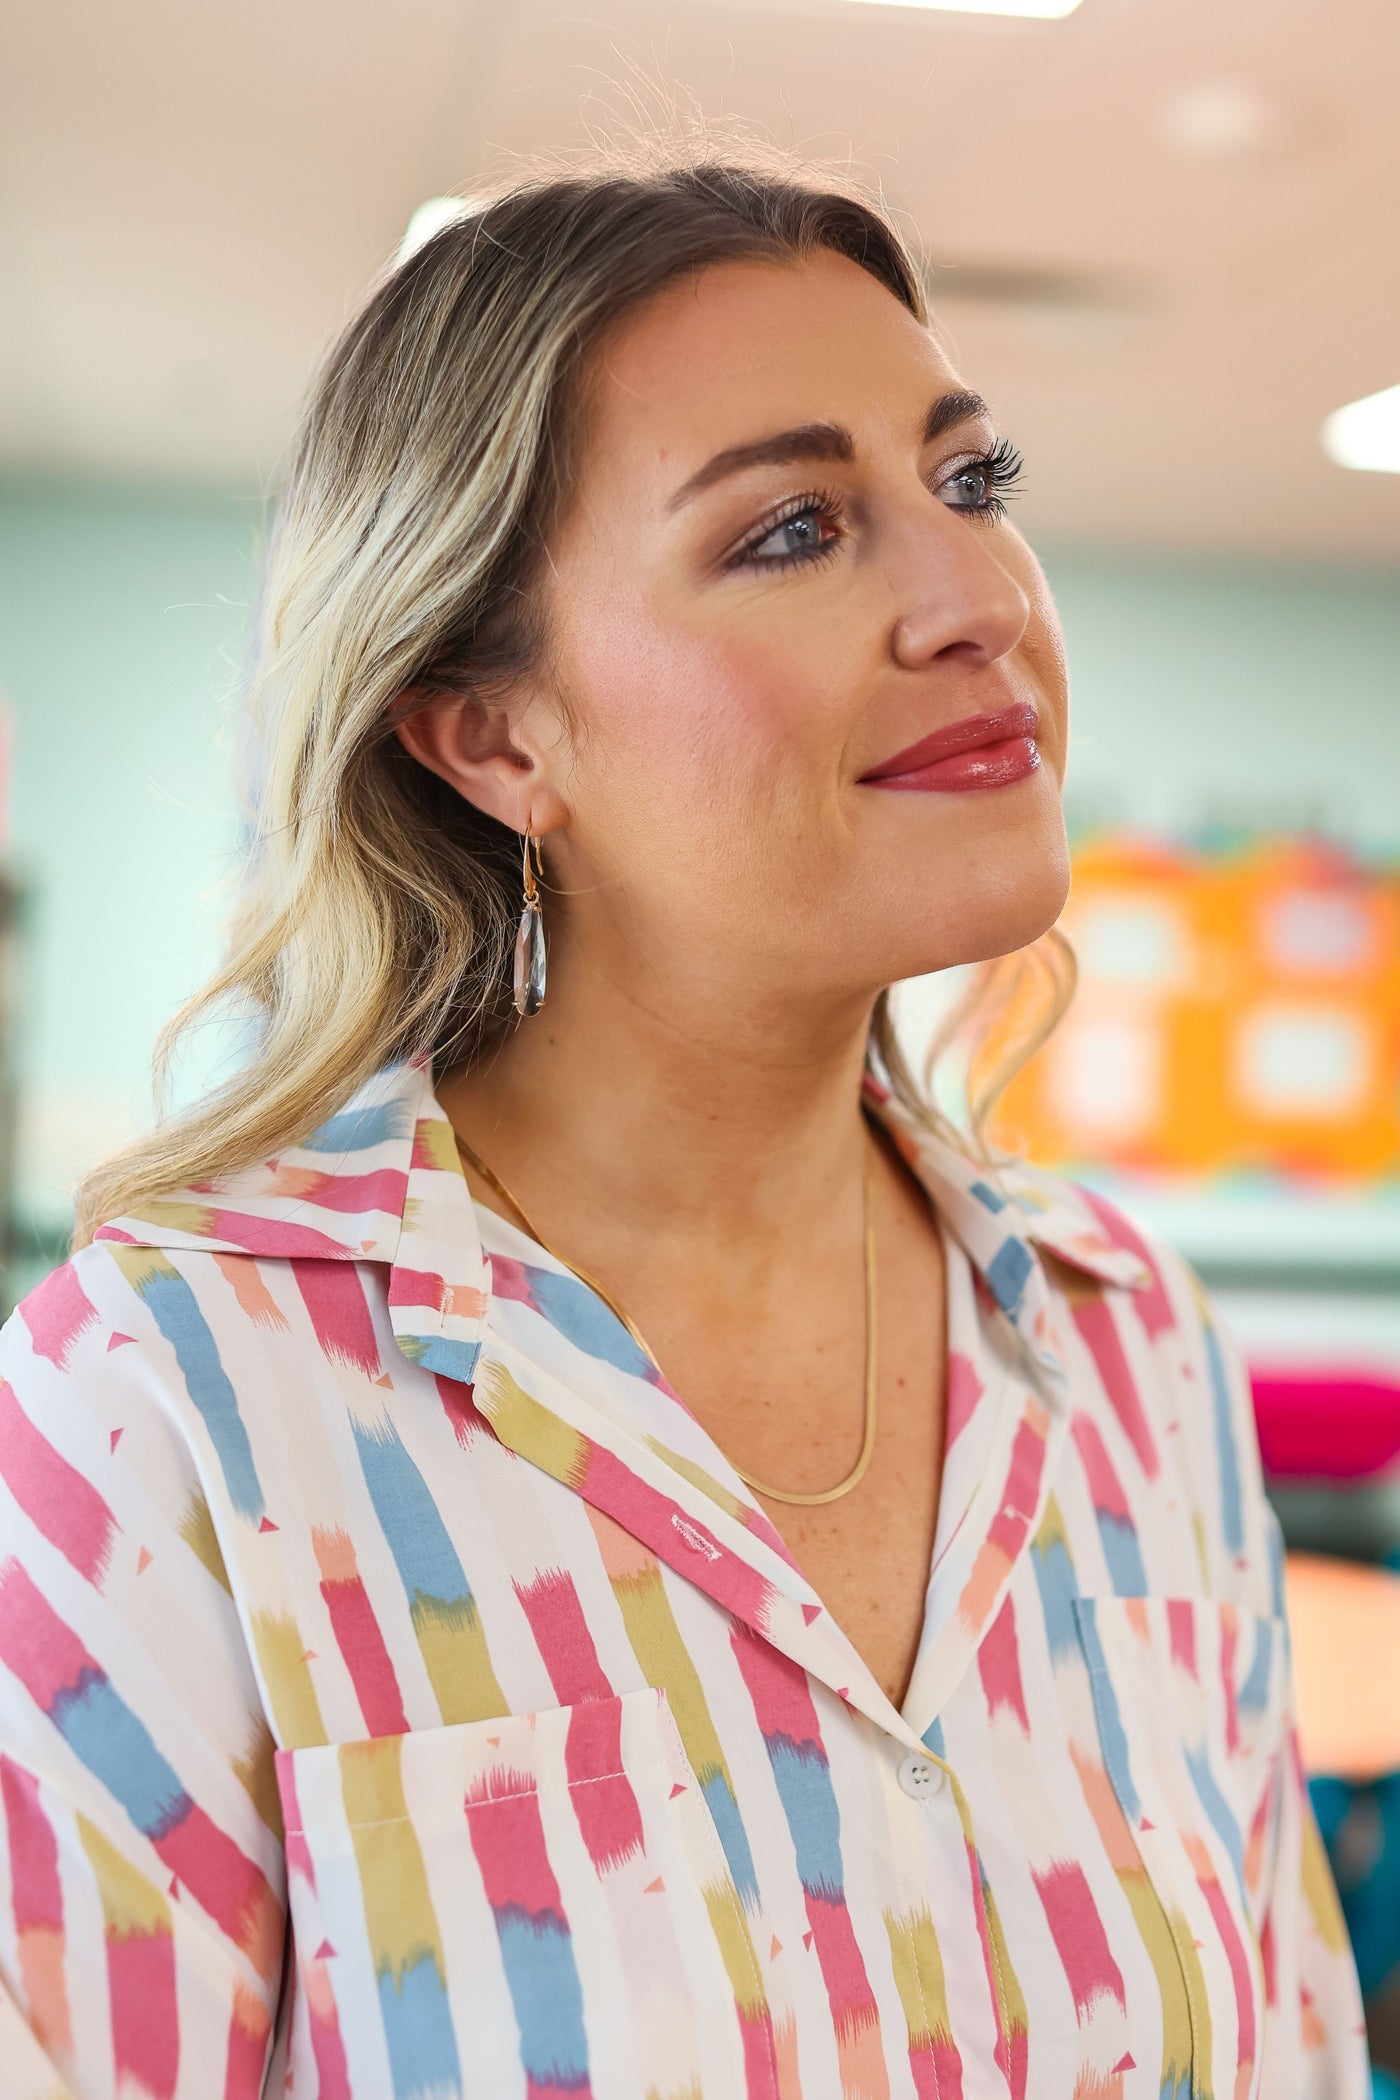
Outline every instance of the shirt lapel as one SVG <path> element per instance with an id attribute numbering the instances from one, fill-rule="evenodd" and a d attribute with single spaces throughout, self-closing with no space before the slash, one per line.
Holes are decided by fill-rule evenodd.
<path id="1" fill-rule="evenodd" d="M 1132 1252 L 1110 1242 L 1089 1204 L 1072 1188 L 1020 1167 L 980 1164 L 925 1126 L 872 1079 L 866 1099 L 884 1121 L 907 1164 L 927 1190 L 948 1236 L 948 1411 L 943 1482 L 922 1636 L 903 1712 L 911 1727 L 926 1736 L 962 1678 L 1001 1606 L 1015 1570 L 1041 1524 L 1069 1427 L 1069 1393 L 1056 1331 L 1053 1293 L 1039 1250 L 1044 1249 L 1105 1281 L 1137 1287 L 1151 1284 L 1150 1272 Z M 971 1288 L 958 1258 L 971 1264 Z"/>

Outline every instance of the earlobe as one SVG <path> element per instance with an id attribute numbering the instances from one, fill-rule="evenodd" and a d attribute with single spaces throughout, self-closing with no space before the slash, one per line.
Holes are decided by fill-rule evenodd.
<path id="1" fill-rule="evenodd" d="M 394 725 L 394 735 L 412 758 L 439 777 L 481 812 L 523 834 L 528 825 L 537 837 L 560 826 L 566 814 L 561 800 L 544 780 L 537 756 L 516 741 L 510 716 L 505 709 L 487 707 L 475 695 L 439 694 L 415 706 L 419 696 L 412 688 L 402 696 L 395 710 L 409 709 Z"/>

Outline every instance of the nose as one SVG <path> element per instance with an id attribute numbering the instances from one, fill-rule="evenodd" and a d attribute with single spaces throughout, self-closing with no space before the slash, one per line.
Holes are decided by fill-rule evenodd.
<path id="1" fill-rule="evenodd" d="M 890 644 L 897 663 L 916 670 L 939 658 L 961 659 L 970 667 L 989 665 L 1011 652 L 1024 636 L 1031 614 L 1030 600 L 1013 575 L 997 558 L 985 527 L 936 502 L 938 516 L 931 521 L 924 510 L 909 532 L 910 562 L 901 582 L 905 608 L 895 621 Z"/>

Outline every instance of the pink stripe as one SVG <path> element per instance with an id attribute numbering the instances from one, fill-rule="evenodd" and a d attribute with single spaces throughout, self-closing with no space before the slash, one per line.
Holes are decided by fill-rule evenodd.
<path id="1" fill-rule="evenodd" d="M 441 1403 L 459 1444 L 466 1448 L 473 1436 L 484 1435 L 495 1441 L 495 1431 L 476 1405 L 472 1386 L 437 1374 L 435 1381 Z"/>
<path id="2" fill-rule="evenodd" d="M 17 1932 L 40 1928 L 62 1933 L 64 1919 L 56 1837 L 39 1800 L 39 1780 L 5 1754 L 0 1752 L 0 1792 L 6 1819 L 14 1920 Z"/>
<path id="3" fill-rule="evenodd" d="M 487 1898 L 493 1912 L 515 1903 L 533 1916 L 549 1910 L 563 1917 L 561 1896 L 548 1858 L 533 1780 L 514 1771 L 503 1775 L 510 1792 L 493 1793 L 491 1780 L 477 1782 L 468 1790 L 464 1803 L 473 1849 L 478 1861 Z"/>
<path id="4" fill-rule="evenodd" d="M 778 1594 L 773 1585 L 736 1554 L 721 1546 L 704 1524 L 669 1497 L 644 1484 L 622 1461 L 600 1446 L 585 1439 L 584 1462 L 578 1477 L 567 1482 L 596 1508 L 616 1519 L 621 1526 L 727 1609 L 766 1636 L 772 1606 Z"/>
<path id="5" fill-rule="evenodd" d="M 1001 1547 L 1011 1560 L 1016 1557 L 1027 1535 L 1032 1515 L 1038 1500 L 1046 1453 L 1045 1435 L 1033 1420 L 1023 1419 L 1017 1431 L 1000 1506 L 988 1529 L 988 1540 Z"/>
<path id="6" fill-rule="evenodd" d="M 805 1905 L 843 2061 L 849 2049 L 867 2035 L 878 2030 L 878 2014 L 844 1894 L 838 1892 L 829 1898 L 814 1890 L 805 1889 Z M 859 2088 L 871 2096 L 889 2093 L 882 2056 L 861 2052 L 857 2061 L 865 2075 Z M 843 2074 L 843 2087 L 850 2083 Z"/>
<path id="7" fill-rule="evenodd" d="M 215 1824 L 203 1809 L 192 1802 L 187 1815 L 154 1842 L 157 1853 L 209 1914 L 251 1959 L 259 1976 L 267 1976 L 281 1961 L 282 1909 L 258 1866 L 244 1855 L 232 1838 Z"/>
<path id="8" fill-rule="evenodd" d="M 1096 1422 L 1087 1413 L 1075 1413 L 1072 1422 L 1072 1433 L 1083 1464 L 1096 1511 L 1127 1523 L 1132 1522 L 1127 1498 L 1114 1470 Z"/>
<path id="9" fill-rule="evenodd" d="M 1195 1621 L 1193 1605 L 1188 1599 L 1167 1599 L 1166 1606 L 1172 1662 L 1182 1665 L 1193 1678 L 1198 1675 L 1195 1635 Z"/>
<path id="10" fill-rule="evenodd" d="M 1131 1292 L 1132 1303 L 1149 1337 L 1153 1339 L 1175 1326 L 1174 1315 L 1163 1285 L 1158 1265 L 1147 1245 L 1130 1221 L 1107 1200 L 1080 1186 L 1078 1192 L 1087 1202 L 1111 1243 L 1134 1254 L 1144 1264 L 1152 1279 L 1151 1285 Z"/>
<path id="11" fill-rule="evenodd" d="M 766 2005 L 760 2011 L 750 2016 L 739 2013 L 745 2074 L 745 2100 L 783 2100 L 779 2090 L 775 2044 L 771 2013 Z"/>
<path id="12" fill-rule="evenodd" d="M 23 1299 L 17 1309 L 21 1319 L 29 1331 L 36 1351 L 60 1368 L 65 1368 L 72 1346 L 82 1332 L 98 1318 L 97 1311 L 80 1286 L 74 1266 L 69 1261 L 57 1268 Z"/>
<path id="13" fill-rule="evenodd" d="M 322 1581 L 320 1588 L 330 1616 L 333 1633 L 352 1680 L 369 1736 L 407 1734 L 409 1726 L 393 1664 L 360 1574 L 351 1577 Z"/>
<path id="14" fill-rule="evenodd" d="M 960 1352 L 952 1351 L 948 1355 L 945 1445 L 945 1455 L 972 1416 L 985 1389 L 971 1359 Z"/>
<path id="15" fill-rule="evenodd" d="M 379 1349 L 358 1268 L 343 1262 L 311 1261 L 293 1258 L 290 1265 L 324 1355 L 333 1363 L 342 1363 L 373 1378 L 382 1372 Z"/>
<path id="16" fill-rule="evenodd" d="M 127 2078 L 152 2100 L 172 2100 L 179 2068 L 180 2040 L 173 1946 L 168 1925 L 161 1932 L 116 1936 L 108 1929 L 107 1952 L 113 2051 L 117 2090 L 125 2090 Z"/>
<path id="17" fill-rule="evenodd" d="M 1249 1965 L 1244 1946 L 1204 1844 L 1194 1832 L 1183 1831 L 1183 1843 L 1227 1954 L 1236 1998 L 1238 2030 L 1237 2056 L 1241 2069 L 1251 2065 L 1258 2049 Z M 1271 1957 L 1266 1953 L 1265 1958 L 1266 1969 Z"/>
<path id="18" fill-rule="evenodd" d="M 1073 1305 L 1073 1319 L 1093 1358 L 1106 1393 L 1149 1481 L 1155 1479 L 1159 1470 L 1159 1458 L 1109 1304 L 1101 1295 Z"/>
<path id="19" fill-rule="evenodd" d="M 579 1827 L 592 1865 L 599 1874 L 611 1873 L 644 1853 L 644 1838 L 639 1808 L 631 1785 L 621 1769 L 621 1708 L 619 1700 L 608 1698 L 576 1706 L 570 1718 L 566 1744 L 566 1768 Z"/>
<path id="20" fill-rule="evenodd" d="M 270 1197 L 289 1197 L 338 1214 L 359 1215 L 381 1211 L 397 1221 L 403 1215 L 407 1194 L 407 1173 L 401 1169 L 382 1168 L 361 1175 L 340 1175 L 281 1163 L 271 1172 L 269 1189 L 259 1192 L 260 1200 Z M 198 1193 L 216 1193 L 218 1183 L 190 1183 L 190 1187 Z"/>
<path id="21" fill-rule="evenodd" d="M 272 2024 L 265 2007 L 245 1989 L 236 1985 L 234 2005 L 230 2021 L 223 2100 L 259 2100 Z"/>
<path id="22" fill-rule="evenodd" d="M 527 1583 L 515 1583 L 515 1592 L 527 1617 L 560 1706 L 611 1699 L 612 1689 L 600 1666 L 594 1643 L 571 1576 L 563 1569 L 547 1569 Z"/>
<path id="23" fill-rule="evenodd" d="M 782 1735 L 794 1743 L 814 1745 L 824 1765 L 827 1759 L 806 1671 L 764 1639 L 756 1639 L 744 1627 L 734 1627 L 730 1640 L 764 1738 Z"/>
<path id="24" fill-rule="evenodd" d="M 315 1893 L 316 1888 L 314 1862 L 302 1823 L 296 1786 L 294 1760 L 291 1751 L 280 1750 L 274 1753 L 274 1765 L 282 1807 L 284 1830 L 284 1847 L 289 1879 L 299 1875 Z"/>
<path id="25" fill-rule="evenodd" d="M 1122 1976 L 1108 1946 L 1104 1925 L 1081 1867 L 1075 1862 L 1061 1861 L 1046 1872 L 1031 1872 L 1081 2018 L 1090 2010 L 1096 1997 L 1107 1996 L 1126 2012 L 1126 1995 Z"/>
<path id="26" fill-rule="evenodd" d="M 101 1495 L 43 1436 L 25 1412 L 9 1384 L 0 1381 L 0 1470 L 16 1499 L 39 1530 L 84 1578 L 96 1586 L 106 1571 L 116 1522 Z"/>
<path id="27" fill-rule="evenodd" d="M 1238 1703 L 1235 1676 L 1235 1658 L 1238 1642 L 1238 1624 L 1234 1612 L 1228 1608 L 1222 1612 L 1221 1669 L 1226 1721 L 1226 1748 L 1232 1755 L 1239 1749 Z"/>
<path id="28" fill-rule="evenodd" d="M 1009 1592 L 998 1614 L 984 1635 L 978 1650 L 978 1666 L 988 1704 L 988 1719 L 994 1718 L 1000 1708 L 1007 1708 L 1014 1714 L 1023 1733 L 1029 1737 L 1030 1726 L 1019 1666 L 1019 1651 L 1012 1597 Z"/>
<path id="29" fill-rule="evenodd" d="M 267 1218 L 234 1210 L 211 1208 L 205 1212 L 199 1236 L 229 1241 L 249 1252 L 280 1257 L 321 1257 L 344 1260 L 352 1255 L 344 1243 L 312 1227 L 294 1225 L 282 1217 Z"/>
<path id="30" fill-rule="evenodd" d="M 105 1677 L 75 1634 L 58 1618 L 17 1559 L 0 1563 L 0 1657 L 47 1715 L 62 1692 L 74 1688 L 85 1670 Z"/>

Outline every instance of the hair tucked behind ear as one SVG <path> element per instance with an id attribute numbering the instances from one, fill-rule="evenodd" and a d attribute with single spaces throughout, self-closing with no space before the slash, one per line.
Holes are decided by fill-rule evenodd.
<path id="1" fill-rule="evenodd" d="M 403 711 L 446 691 L 483 693 L 536 667 L 546 646 L 534 583 L 547 541 L 568 500 L 590 355 L 606 329 L 670 281 L 717 263 L 837 251 L 868 271 L 922 321 L 926 316 L 920 270 L 886 212 L 841 179 L 787 155 L 680 140 L 532 174 L 478 200 L 387 272 L 326 357 L 303 412 L 268 536 L 244 703 L 259 761 L 247 865 L 219 970 L 168 1023 L 155 1048 L 157 1099 L 163 1103 L 173 1053 L 194 1025 L 231 1010 L 252 1021 L 252 1050 L 233 1078 L 95 1167 L 78 1188 L 76 1246 L 101 1223 L 162 1192 L 227 1173 L 303 1138 L 381 1065 L 424 1053 L 445 1064 L 477 1055 L 509 1022 L 508 961 L 519 842 L 412 759 L 392 731 Z M 933 1114 L 900 1056 L 882 999 L 872 1044 L 910 1107 Z"/>

